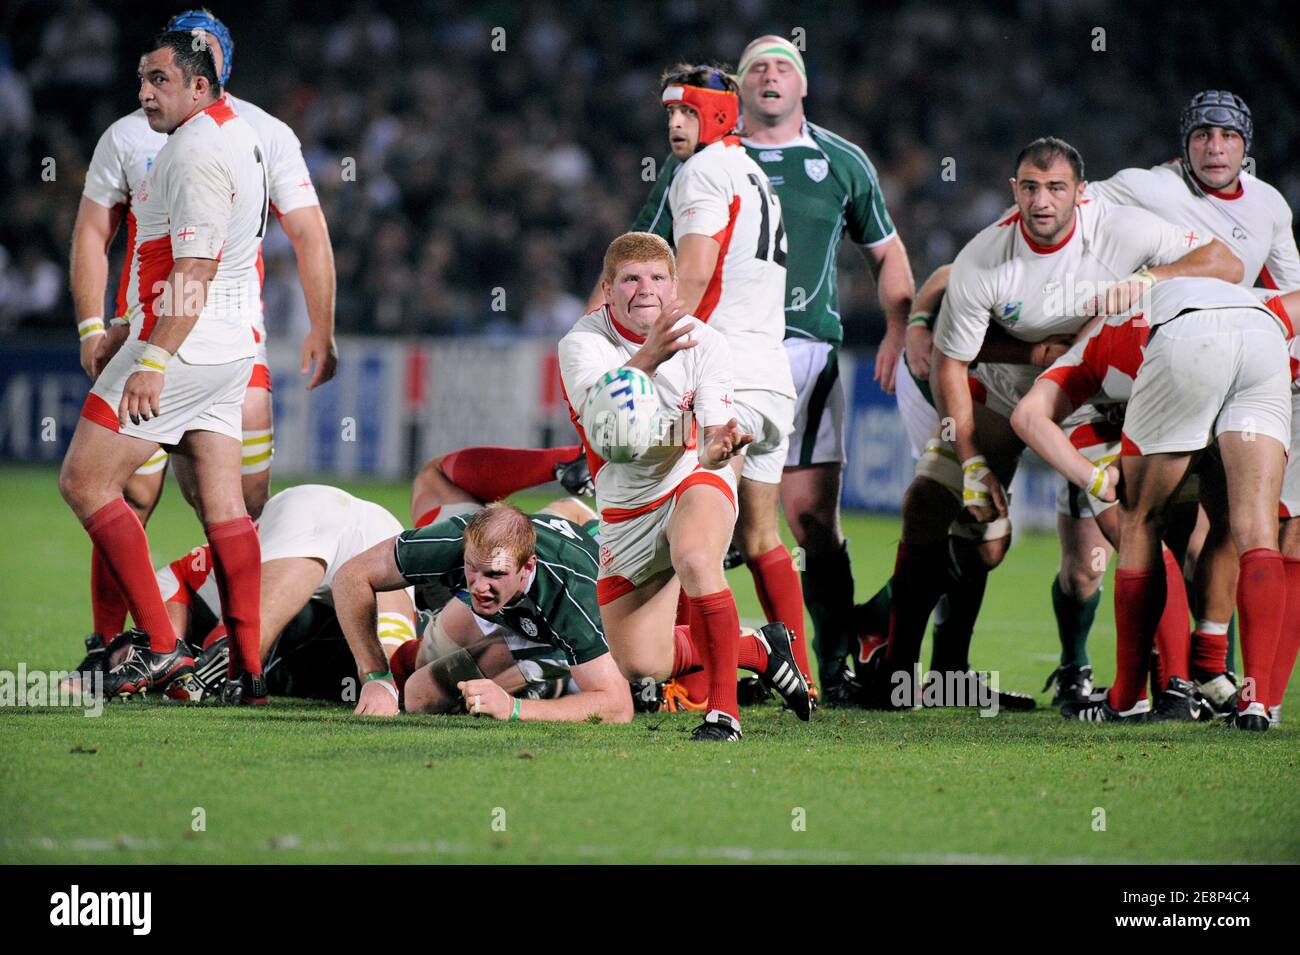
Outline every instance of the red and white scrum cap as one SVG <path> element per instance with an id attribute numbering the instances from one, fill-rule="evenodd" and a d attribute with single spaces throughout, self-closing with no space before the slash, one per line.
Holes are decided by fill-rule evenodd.
<path id="1" fill-rule="evenodd" d="M 663 89 L 661 100 L 664 106 L 680 105 L 689 108 L 698 116 L 700 123 L 699 147 L 704 147 L 735 131 L 739 117 L 739 96 L 728 88 L 725 74 L 718 70 L 710 70 L 706 81 L 710 86 L 700 86 L 677 82 L 672 82 Z"/>

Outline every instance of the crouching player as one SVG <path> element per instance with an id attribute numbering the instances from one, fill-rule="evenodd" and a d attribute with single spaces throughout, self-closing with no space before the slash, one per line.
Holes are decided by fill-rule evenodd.
<path id="1" fill-rule="evenodd" d="M 584 316 L 560 342 L 559 353 L 564 393 L 589 455 L 601 517 L 598 597 L 602 621 L 618 666 L 628 680 L 664 680 L 703 668 L 709 675 L 709 708 L 693 739 L 731 741 L 741 738 L 735 674 L 738 665 L 759 673 L 805 721 L 810 714 L 809 690 L 794 661 L 789 628 L 779 621 L 742 640 L 735 601 L 721 567 L 735 525 L 736 475 L 729 463 L 752 441 L 733 416 L 731 355 L 723 336 L 687 313 L 677 298 L 674 254 L 664 239 L 649 233 L 628 233 L 615 240 L 606 252 L 601 285 L 606 304 Z M 577 411 L 606 372 L 623 367 L 635 368 L 651 376 L 665 413 L 677 416 L 679 443 L 660 442 L 631 464 L 608 464 L 591 451 Z M 674 627 L 679 592 L 683 587 L 690 600 L 690 626 Z"/>
<path id="2" fill-rule="evenodd" d="M 595 715 L 608 722 L 627 722 L 633 717 L 630 690 L 610 656 L 595 599 L 598 559 L 594 540 L 578 525 L 550 514 L 526 515 L 510 505 L 498 503 L 481 510 L 408 531 L 373 547 L 347 563 L 334 578 L 335 604 L 341 625 L 364 681 L 356 713 L 391 717 L 399 712 L 399 691 L 375 626 L 378 596 L 411 585 L 437 583 L 454 592 L 467 591 L 468 607 L 453 599 L 442 612 L 438 630 L 466 652 L 453 650 L 450 659 L 429 659 L 440 644 L 426 635 L 421 648 L 420 668 L 405 681 L 408 711 L 447 712 L 459 694 L 471 714 L 500 718 L 579 722 Z M 503 666 L 489 639 L 478 640 L 472 628 L 500 632 L 512 654 L 526 646 L 561 653 L 582 693 L 559 699 L 521 699 L 480 673 L 516 673 L 515 668 Z"/>
<path id="3" fill-rule="evenodd" d="M 1280 706 L 1300 635 L 1294 588 L 1288 588 L 1283 558 L 1278 549 L 1278 507 L 1291 425 L 1288 358 L 1283 339 L 1294 337 L 1286 301 L 1274 298 L 1266 309 L 1251 292 L 1218 280 L 1186 277 L 1153 287 L 1145 315 L 1109 322 L 1096 333 L 1098 337 L 1114 326 L 1102 376 L 1109 391 L 1131 384 L 1121 459 L 1119 562 L 1116 574 L 1117 677 L 1106 699 L 1065 707 L 1064 715 L 1098 722 L 1143 716 L 1140 700 L 1152 638 L 1166 604 L 1167 574 L 1161 567 L 1161 527 L 1164 511 L 1202 450 L 1214 444 L 1226 477 L 1229 523 L 1241 566 L 1236 599 L 1241 618 L 1245 682 L 1232 725 L 1246 730 L 1267 730 L 1269 706 Z M 1104 495 L 1113 477 L 1105 467 L 1073 459 L 1068 453 L 1059 453 L 1053 463 L 1069 471 L 1070 479 Z M 1084 372 L 1066 378 L 1067 385 L 1083 380 Z M 1026 414 L 1019 421 L 1028 433 Z"/>
<path id="4" fill-rule="evenodd" d="M 268 694 L 318 697 L 339 700 L 346 685 L 342 681 L 357 675 L 334 619 L 333 584 L 336 573 L 351 558 L 402 531 L 401 523 L 383 507 L 327 485 L 299 485 L 274 494 L 266 504 L 257 528 L 261 548 L 260 655 Z M 176 635 L 203 651 L 195 658 L 195 675 L 169 696 L 197 701 L 219 691 L 229 648 L 224 627 L 220 625 L 222 606 L 208 546 L 196 548 L 157 572 L 158 584 Z M 412 592 L 409 588 L 378 596 L 375 625 L 387 655 L 417 636 Z"/>

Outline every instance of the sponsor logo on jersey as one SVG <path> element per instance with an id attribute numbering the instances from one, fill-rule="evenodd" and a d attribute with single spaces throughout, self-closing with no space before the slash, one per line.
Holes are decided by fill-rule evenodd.
<path id="1" fill-rule="evenodd" d="M 1020 312 L 1023 304 L 1021 301 L 1014 301 L 1002 305 L 999 312 L 999 319 L 1004 322 L 1009 324 L 1013 324 L 1018 321 L 1021 316 Z M 1050 290 L 1045 289 L 1045 293 Z"/>
<path id="2" fill-rule="evenodd" d="M 538 626 L 529 618 L 523 617 L 520 622 L 521 628 L 529 638 L 537 636 L 538 630 Z"/>
<path id="3" fill-rule="evenodd" d="M 827 160 L 823 158 L 814 159 L 810 158 L 804 160 L 804 167 L 807 174 L 810 179 L 815 182 L 819 182 L 825 179 L 829 171 L 829 164 Z"/>
<path id="4" fill-rule="evenodd" d="M 783 159 L 783 154 L 781 150 L 763 150 L 758 155 L 758 161 L 766 163 L 769 162 L 781 162 Z"/>

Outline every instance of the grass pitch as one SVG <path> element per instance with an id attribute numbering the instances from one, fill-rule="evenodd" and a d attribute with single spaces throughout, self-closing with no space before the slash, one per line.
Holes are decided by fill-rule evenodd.
<path id="1" fill-rule="evenodd" d="M 1051 708 L 984 719 L 974 710 L 935 710 L 903 714 L 821 711 L 809 726 L 769 705 L 744 711 L 745 742 L 731 747 L 690 744 L 694 716 L 640 715 L 631 726 L 525 724 L 407 716 L 384 722 L 354 716 L 342 707 L 279 699 L 263 711 L 114 703 L 98 719 L 55 708 L 0 708 L 0 861 L 7 862 L 1117 862 L 1300 862 L 1299 704 L 1282 729 L 1250 737 L 1215 726 L 1099 727 L 1065 723 Z M 88 540 L 59 498 L 52 469 L 0 468 L 0 669 L 60 669 L 76 665 L 88 626 Z M 1036 691 L 1054 664 L 1057 649 L 1048 589 L 1058 556 L 1054 537 L 1024 536 L 992 579 L 972 653 L 976 667 L 999 669 L 1003 686 Z M 858 599 L 868 597 L 892 567 L 897 520 L 848 515 Z M 157 563 L 201 544 L 201 531 L 172 484 L 149 529 Z M 1092 637 L 1092 657 L 1100 683 L 1113 674 L 1114 628 L 1107 598 Z M 407 488 L 355 483 L 347 488 L 406 517 Z M 747 571 L 731 574 L 743 617 L 760 616 Z"/>

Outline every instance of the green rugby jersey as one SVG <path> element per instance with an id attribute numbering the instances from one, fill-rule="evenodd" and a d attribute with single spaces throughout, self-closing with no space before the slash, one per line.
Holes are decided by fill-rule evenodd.
<path id="1" fill-rule="evenodd" d="M 534 643 L 560 650 L 570 665 L 589 662 L 608 652 L 597 601 L 596 579 L 599 569 L 598 544 L 583 527 L 550 514 L 529 515 L 537 534 L 537 567 L 532 581 L 526 592 L 494 616 L 485 618 Z M 427 526 L 404 531 L 396 540 L 394 556 L 400 573 L 412 585 L 436 583 L 459 595 L 466 587 L 463 529 L 473 515 L 460 515 Z M 513 649 L 516 657 L 544 656 Z"/>
<path id="2" fill-rule="evenodd" d="M 836 261 L 841 239 L 846 232 L 853 241 L 866 247 L 881 244 L 896 235 L 874 167 L 861 148 L 823 128 L 806 122 L 802 133 L 794 142 L 777 146 L 742 141 L 749 156 L 763 168 L 779 197 L 787 239 L 786 338 L 796 337 L 839 344 L 843 335 L 838 306 Z M 668 188 L 681 163 L 670 154 L 631 230 L 653 232 L 673 242 L 672 213 L 668 206 Z"/>

